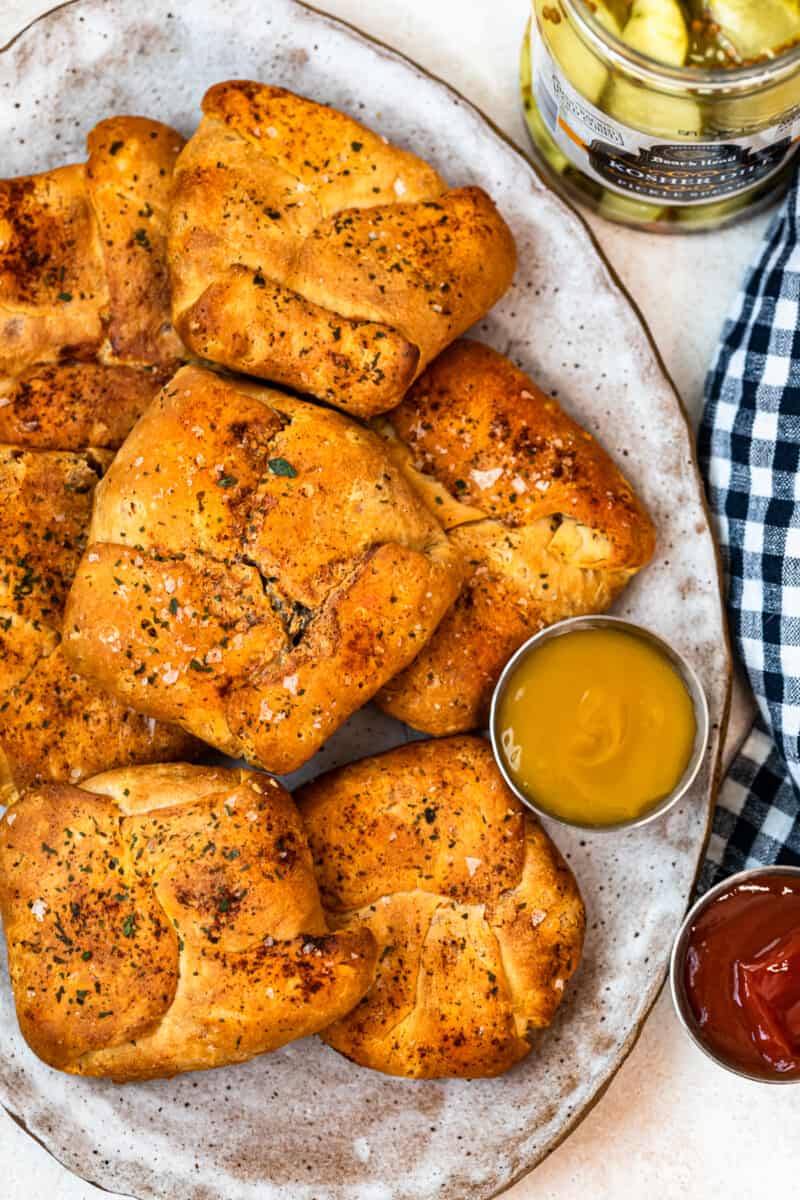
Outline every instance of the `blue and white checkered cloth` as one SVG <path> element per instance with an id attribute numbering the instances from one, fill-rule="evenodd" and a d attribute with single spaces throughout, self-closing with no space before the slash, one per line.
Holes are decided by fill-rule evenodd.
<path id="1" fill-rule="evenodd" d="M 707 381 L 705 411 L 699 438 L 700 457 L 727 575 L 729 620 L 734 647 L 746 669 L 761 713 L 721 789 L 709 852 L 700 884 L 704 889 L 731 872 L 751 866 L 776 863 L 800 865 L 800 174 L 768 231 L 757 263 L 749 270 Z"/>

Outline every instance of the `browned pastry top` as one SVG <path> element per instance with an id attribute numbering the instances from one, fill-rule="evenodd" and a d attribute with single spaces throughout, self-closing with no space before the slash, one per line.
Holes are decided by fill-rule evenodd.
<path id="1" fill-rule="evenodd" d="M 440 356 L 387 418 L 398 439 L 408 447 L 414 468 L 425 478 L 440 483 L 457 503 L 473 509 L 444 520 L 448 529 L 480 518 L 497 520 L 512 530 L 556 515 L 590 530 L 601 544 L 593 550 L 585 546 L 583 556 L 608 568 L 636 569 L 652 555 L 654 535 L 652 526 L 638 497 L 598 441 L 506 357 L 479 342 L 460 340 Z"/>
<path id="2" fill-rule="evenodd" d="M 0 373 L 15 376 L 36 364 L 98 358 L 102 363 L 135 366 L 166 364 L 179 359 L 183 350 L 169 320 L 169 298 L 165 256 L 165 230 L 173 168 L 184 139 L 166 125 L 140 117 L 111 117 L 94 128 L 88 137 L 89 161 L 37 175 L 0 181 Z"/>
<path id="3" fill-rule="evenodd" d="M 165 252 L 165 227 L 174 163 L 184 139 L 165 125 L 137 117 L 114 117 L 100 123 L 88 136 L 88 162 L 29 177 L 0 181 L 0 691 L 0 803 L 9 803 L 22 787 L 47 780 L 74 781 L 112 766 L 195 755 L 197 746 L 183 732 L 133 712 L 79 675 L 64 657 L 60 637 L 64 601 L 85 543 L 95 485 L 124 437 L 175 368 L 183 350 L 170 322 Z"/>
<path id="4" fill-rule="evenodd" d="M 111 450 L 119 446 L 135 422 L 172 373 L 171 366 L 143 368 L 105 364 L 94 361 L 70 361 L 34 366 L 13 379 L 0 380 L 0 442 L 39 450 L 82 451 L 90 447 Z"/>
<path id="5" fill-rule="evenodd" d="M 463 590 L 421 655 L 382 690 L 377 700 L 387 711 L 423 731 L 439 735 L 477 728 L 487 719 L 492 691 L 507 660 L 526 639 L 545 626 L 569 616 L 605 611 L 654 553 L 654 527 L 639 498 L 601 445 L 506 357 L 478 342 L 462 340 L 449 347 L 427 370 L 396 409 L 376 422 L 393 457 L 447 531 L 451 544 L 461 552 L 468 574 Z"/>
<path id="6" fill-rule="evenodd" d="M 420 1077 L 497 1075 L 528 1054 L 535 1031 L 550 1022 L 581 956 L 585 913 L 574 878 L 552 842 L 504 785 L 487 742 L 473 736 L 410 744 L 335 770 L 300 789 L 296 797 L 305 823 L 324 906 L 334 927 L 369 926 L 380 947 L 375 981 L 360 1005 L 323 1034 L 331 1045 L 360 1064 L 392 1074 Z"/>
<path id="7" fill-rule="evenodd" d="M 86 542 L 95 486 L 112 456 L 108 450 L 44 450 L 0 444 L 0 804 L 10 803 L 24 786 L 48 780 L 76 781 L 107 766 L 195 756 L 198 745 L 181 730 L 163 725 L 130 710 L 77 673 L 64 657 L 61 636 L 64 604 Z"/>
<path id="8" fill-rule="evenodd" d="M 226 752 L 282 773 L 298 766 L 425 643 L 458 590 L 462 565 L 440 527 L 388 458 L 380 438 L 342 415 L 271 390 L 225 379 L 188 366 L 174 376 L 127 439 L 98 490 L 88 548 L 77 573 L 65 620 L 65 644 L 77 667 L 119 697 L 152 716 L 177 723 Z"/>
<path id="9" fill-rule="evenodd" d="M 32 1049 L 50 1065 L 77 1075 L 110 1075 L 121 1081 L 150 1078 L 242 1061 L 324 1027 L 355 1004 L 371 981 L 374 941 L 364 928 L 328 935 L 303 830 L 290 796 L 274 779 L 246 771 L 173 765 L 116 770 L 89 781 L 80 788 L 54 784 L 28 793 L 0 820 L 0 902 L 19 1023 Z"/>
<path id="10" fill-rule="evenodd" d="M 174 321 L 186 343 L 202 357 L 298 389 L 364 417 L 391 407 L 432 357 L 484 314 L 509 286 L 516 262 L 513 237 L 487 195 L 474 186 L 451 191 L 431 167 L 341 112 L 272 86 L 232 80 L 212 87 L 203 100 L 204 119 L 178 160 L 169 236 Z"/>

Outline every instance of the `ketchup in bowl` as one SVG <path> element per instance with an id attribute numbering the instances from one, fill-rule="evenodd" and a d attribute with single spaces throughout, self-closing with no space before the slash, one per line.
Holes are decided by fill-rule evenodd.
<path id="1" fill-rule="evenodd" d="M 691 1033 L 718 1061 L 746 1075 L 769 1080 L 800 1080 L 800 871 L 773 869 L 742 873 L 716 888 L 691 912 L 676 947 L 681 951 L 673 976 L 677 1005 Z"/>

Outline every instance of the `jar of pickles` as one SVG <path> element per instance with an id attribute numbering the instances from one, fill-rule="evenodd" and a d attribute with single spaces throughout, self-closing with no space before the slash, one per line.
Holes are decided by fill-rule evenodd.
<path id="1" fill-rule="evenodd" d="M 706 229 L 728 223 L 768 203 L 788 181 L 800 134 L 800 0 L 533 0 L 534 13 L 522 50 L 521 81 L 526 120 L 539 156 L 569 194 L 614 220 L 656 230 L 678 232 Z"/>

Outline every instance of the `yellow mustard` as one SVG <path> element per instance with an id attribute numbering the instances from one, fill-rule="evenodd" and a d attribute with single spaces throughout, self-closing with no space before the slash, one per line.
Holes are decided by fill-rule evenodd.
<path id="1" fill-rule="evenodd" d="M 497 714 L 499 741 L 509 772 L 520 790 L 540 808 L 558 818 L 584 825 L 613 825 L 642 817 L 678 784 L 691 758 L 696 729 L 693 703 L 684 683 L 669 659 L 651 642 L 626 631 L 610 629 L 579 629 L 545 641 L 519 661 L 500 699 Z"/>

